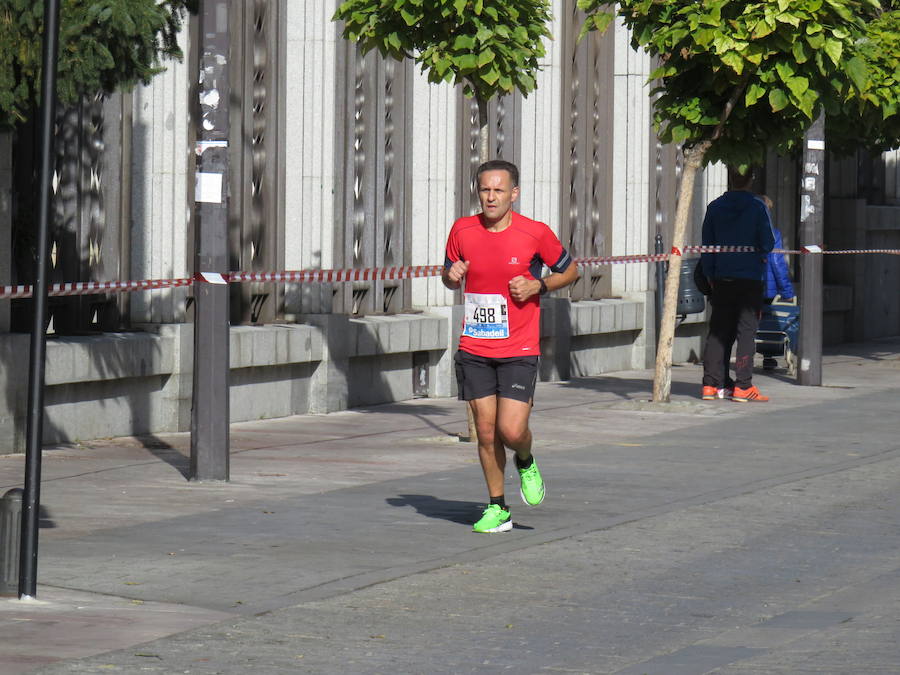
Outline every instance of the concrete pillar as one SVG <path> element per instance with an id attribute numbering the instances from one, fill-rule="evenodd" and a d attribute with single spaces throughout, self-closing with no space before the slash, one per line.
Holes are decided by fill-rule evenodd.
<path id="1" fill-rule="evenodd" d="M 160 400 L 153 411 L 155 427 L 162 430 L 181 431 L 189 431 L 191 427 L 194 353 L 193 342 L 193 324 L 163 324 L 154 326 L 145 326 L 144 330 L 156 332 L 163 338 L 171 338 L 173 342 L 173 373 L 164 380 Z"/>
<path id="2" fill-rule="evenodd" d="M 455 370 L 453 359 L 457 348 L 464 318 L 464 305 L 454 305 L 450 306 L 429 307 L 428 314 L 444 317 L 447 323 L 446 337 L 446 350 L 430 352 L 429 369 L 429 397 L 455 397 L 457 393 Z"/>
<path id="3" fill-rule="evenodd" d="M 310 382 L 309 413 L 318 414 L 344 410 L 348 407 L 349 393 L 349 345 L 350 327 L 349 316 L 342 314 L 319 314 L 303 316 L 304 323 L 318 327 L 322 332 L 323 352 L 322 359 L 313 374 Z"/>
<path id="4" fill-rule="evenodd" d="M 629 293 L 628 298 L 638 300 L 643 303 L 642 310 L 642 328 L 633 345 L 632 364 L 632 369 L 644 369 L 653 367 L 655 361 L 657 337 L 654 316 L 655 307 L 654 302 L 654 291 Z"/>
<path id="5" fill-rule="evenodd" d="M 570 379 L 571 363 L 571 347 L 572 327 L 571 304 L 568 298 L 544 297 L 541 301 L 541 357 L 539 377 L 539 381 L 563 381 Z"/>
<path id="6" fill-rule="evenodd" d="M 25 449 L 25 434 L 27 386 L 27 373 L 30 335 L 24 333 L 8 334 L 0 333 L 0 454 L 24 453 Z"/>

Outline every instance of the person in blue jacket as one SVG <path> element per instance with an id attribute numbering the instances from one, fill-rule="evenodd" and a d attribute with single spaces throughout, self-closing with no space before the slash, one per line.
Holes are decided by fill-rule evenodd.
<path id="1" fill-rule="evenodd" d="M 752 374 L 756 332 L 763 299 L 767 257 L 776 244 L 768 207 L 751 190 L 753 178 L 751 171 L 743 174 L 734 167 L 729 167 L 729 190 L 708 205 L 702 228 L 702 245 L 751 246 L 753 251 L 739 252 L 703 253 L 701 259 L 702 271 L 712 286 L 710 327 L 703 357 L 704 368 L 702 398 L 708 400 L 717 398 L 719 389 L 724 388 L 726 376 L 724 363 L 725 351 L 736 342 L 734 389 L 732 400 L 744 402 L 761 402 L 768 401 L 752 383 Z"/>
<path id="2" fill-rule="evenodd" d="M 789 269 L 784 254 L 769 252 L 766 268 L 766 281 L 764 295 L 764 302 L 770 304 L 776 296 L 780 296 L 783 300 L 791 301 L 796 295 L 790 277 Z M 773 232 L 775 240 L 774 249 L 783 249 L 783 239 L 780 230 L 773 226 Z M 772 215 L 773 201 L 766 195 L 759 195 L 765 204 Z"/>

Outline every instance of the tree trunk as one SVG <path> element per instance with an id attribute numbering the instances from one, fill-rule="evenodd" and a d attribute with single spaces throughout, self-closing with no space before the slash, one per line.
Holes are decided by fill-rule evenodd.
<path id="1" fill-rule="evenodd" d="M 672 255 L 670 259 L 666 283 L 662 317 L 660 323 L 653 390 L 653 401 L 666 402 L 670 401 L 671 381 L 672 349 L 674 340 L 676 310 L 682 260 L 682 255 Z M 672 247 L 681 251 L 684 246 L 686 229 L 693 197 L 694 183 L 709 143 L 702 143 L 684 151 L 685 163 L 679 192 L 674 227 Z"/>
<path id="2" fill-rule="evenodd" d="M 696 175 L 708 150 L 714 141 L 721 137 L 725 125 L 740 97 L 744 95 L 750 74 L 748 69 L 740 82 L 736 85 L 724 107 L 720 121 L 708 140 L 702 141 L 684 151 L 685 165 L 678 197 L 672 247 L 681 251 L 683 247 L 687 222 L 693 198 L 693 191 Z M 675 321 L 682 255 L 671 256 L 667 276 L 662 318 L 660 323 L 653 391 L 653 401 L 666 402 L 670 401 L 671 381 L 672 349 L 674 340 Z"/>

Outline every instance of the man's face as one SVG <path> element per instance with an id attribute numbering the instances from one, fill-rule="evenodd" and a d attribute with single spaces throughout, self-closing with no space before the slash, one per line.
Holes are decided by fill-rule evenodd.
<path id="1" fill-rule="evenodd" d="M 510 174 L 506 171 L 502 170 L 492 170 L 483 172 L 479 178 L 479 198 L 483 213 L 489 222 L 497 222 L 503 219 L 511 209 L 512 204 L 517 198 L 519 194 L 519 187 L 513 187 Z"/>

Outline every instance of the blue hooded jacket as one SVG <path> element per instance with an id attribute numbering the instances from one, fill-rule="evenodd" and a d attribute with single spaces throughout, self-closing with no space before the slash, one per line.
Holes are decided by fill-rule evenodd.
<path id="1" fill-rule="evenodd" d="M 743 190 L 732 190 L 726 192 L 708 205 L 702 228 L 702 245 L 754 246 L 757 252 L 724 253 L 704 253 L 701 257 L 701 263 L 705 277 L 712 280 L 727 278 L 763 281 L 765 279 L 767 254 L 775 248 L 775 239 L 768 210 L 764 202 L 751 192 Z"/>
<path id="2" fill-rule="evenodd" d="M 766 266 L 766 288 L 764 294 L 764 298 L 773 298 L 778 294 L 785 300 L 790 300 L 796 295 L 789 275 L 789 271 L 784 254 L 770 252 L 768 256 L 768 262 Z M 783 240 L 780 231 L 775 227 L 775 249 L 783 249 Z"/>

